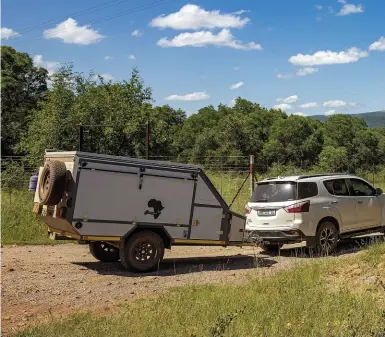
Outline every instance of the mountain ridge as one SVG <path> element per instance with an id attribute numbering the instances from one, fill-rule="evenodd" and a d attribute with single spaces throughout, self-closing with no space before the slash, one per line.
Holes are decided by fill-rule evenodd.
<path id="1" fill-rule="evenodd" d="M 363 113 L 351 114 L 346 114 L 350 116 L 363 118 L 366 122 L 369 128 L 385 128 L 385 110 L 378 110 L 380 111 L 367 112 Z M 332 116 L 318 115 L 313 115 L 308 117 L 311 117 L 309 118 L 317 119 L 323 122 L 327 121 L 327 119 Z"/>

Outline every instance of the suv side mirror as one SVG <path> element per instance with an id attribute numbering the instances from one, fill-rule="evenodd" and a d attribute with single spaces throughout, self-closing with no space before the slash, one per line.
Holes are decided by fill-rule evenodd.
<path id="1" fill-rule="evenodd" d="M 382 194 L 383 194 L 383 192 L 381 188 L 376 188 L 376 196 L 378 196 Z"/>

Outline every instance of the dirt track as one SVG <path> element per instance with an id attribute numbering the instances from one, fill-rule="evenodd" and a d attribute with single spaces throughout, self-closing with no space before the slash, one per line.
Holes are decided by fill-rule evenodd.
<path id="1" fill-rule="evenodd" d="M 165 259 L 158 271 L 150 274 L 136 274 L 128 272 L 121 267 L 120 263 L 102 263 L 94 259 L 88 251 L 88 246 L 75 244 L 46 246 L 7 246 L 2 249 L 2 328 L 4 334 L 41 322 L 65 316 L 83 309 L 103 313 L 113 310 L 120 303 L 142 297 L 156 296 L 169 288 L 182 285 L 227 282 L 243 282 L 253 275 L 262 275 L 291 267 L 299 263 L 310 262 L 311 258 L 300 258 L 298 250 L 290 249 L 282 249 L 280 258 L 262 255 L 259 249 L 250 247 L 243 248 L 233 247 L 229 248 L 213 247 L 176 247 L 166 252 Z"/>

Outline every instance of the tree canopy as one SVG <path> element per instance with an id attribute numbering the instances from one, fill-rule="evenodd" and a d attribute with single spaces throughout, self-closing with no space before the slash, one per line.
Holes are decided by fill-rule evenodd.
<path id="1" fill-rule="evenodd" d="M 67 150 L 77 150 L 79 125 L 109 125 L 109 127 L 91 127 L 85 129 L 84 149 L 91 152 L 140 157 L 145 156 L 145 122 L 150 124 L 150 156 L 171 156 L 175 160 L 200 164 L 210 163 L 213 157 L 222 157 L 222 163 L 236 165 L 242 156 L 255 155 L 257 170 L 264 171 L 282 165 L 304 169 L 318 168 L 325 171 L 358 170 L 371 170 L 385 164 L 385 128 L 370 129 L 362 118 L 339 114 L 332 116 L 325 122 L 302 116 L 288 115 L 280 110 L 264 108 L 258 104 L 239 97 L 232 106 L 220 105 L 216 107 L 210 105 L 187 117 L 184 111 L 167 106 L 154 106 L 151 89 L 144 84 L 137 69 L 133 69 L 127 81 L 107 81 L 93 73 L 86 75 L 76 72 L 72 65 L 65 65 L 51 77 L 47 88 L 47 70 L 33 66 L 31 58 L 27 54 L 19 53 L 9 47 L 2 47 L 2 78 L 1 87 L 3 91 L 2 144 L 3 156 L 16 152 L 26 153 L 30 164 L 37 165 L 41 162 L 45 149 L 52 148 Z"/>
<path id="2" fill-rule="evenodd" d="M 34 67 L 31 57 L 26 53 L 21 53 L 8 46 L 1 46 L 1 101 L 2 105 L 1 118 L 1 132 L 2 136 L 1 147 L 2 156 L 15 154 L 15 146 L 20 140 L 22 134 L 26 131 L 33 112 L 37 105 L 39 100 L 43 100 L 47 87 L 47 77 L 48 73 L 46 69 Z"/>

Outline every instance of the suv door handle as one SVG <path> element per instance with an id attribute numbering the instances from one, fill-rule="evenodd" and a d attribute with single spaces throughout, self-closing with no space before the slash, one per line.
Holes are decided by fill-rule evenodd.
<path id="1" fill-rule="evenodd" d="M 361 204 L 364 203 L 360 200 L 356 202 L 359 204 Z"/>
<path id="2" fill-rule="evenodd" d="M 338 201 L 331 201 L 330 204 L 338 204 Z"/>

